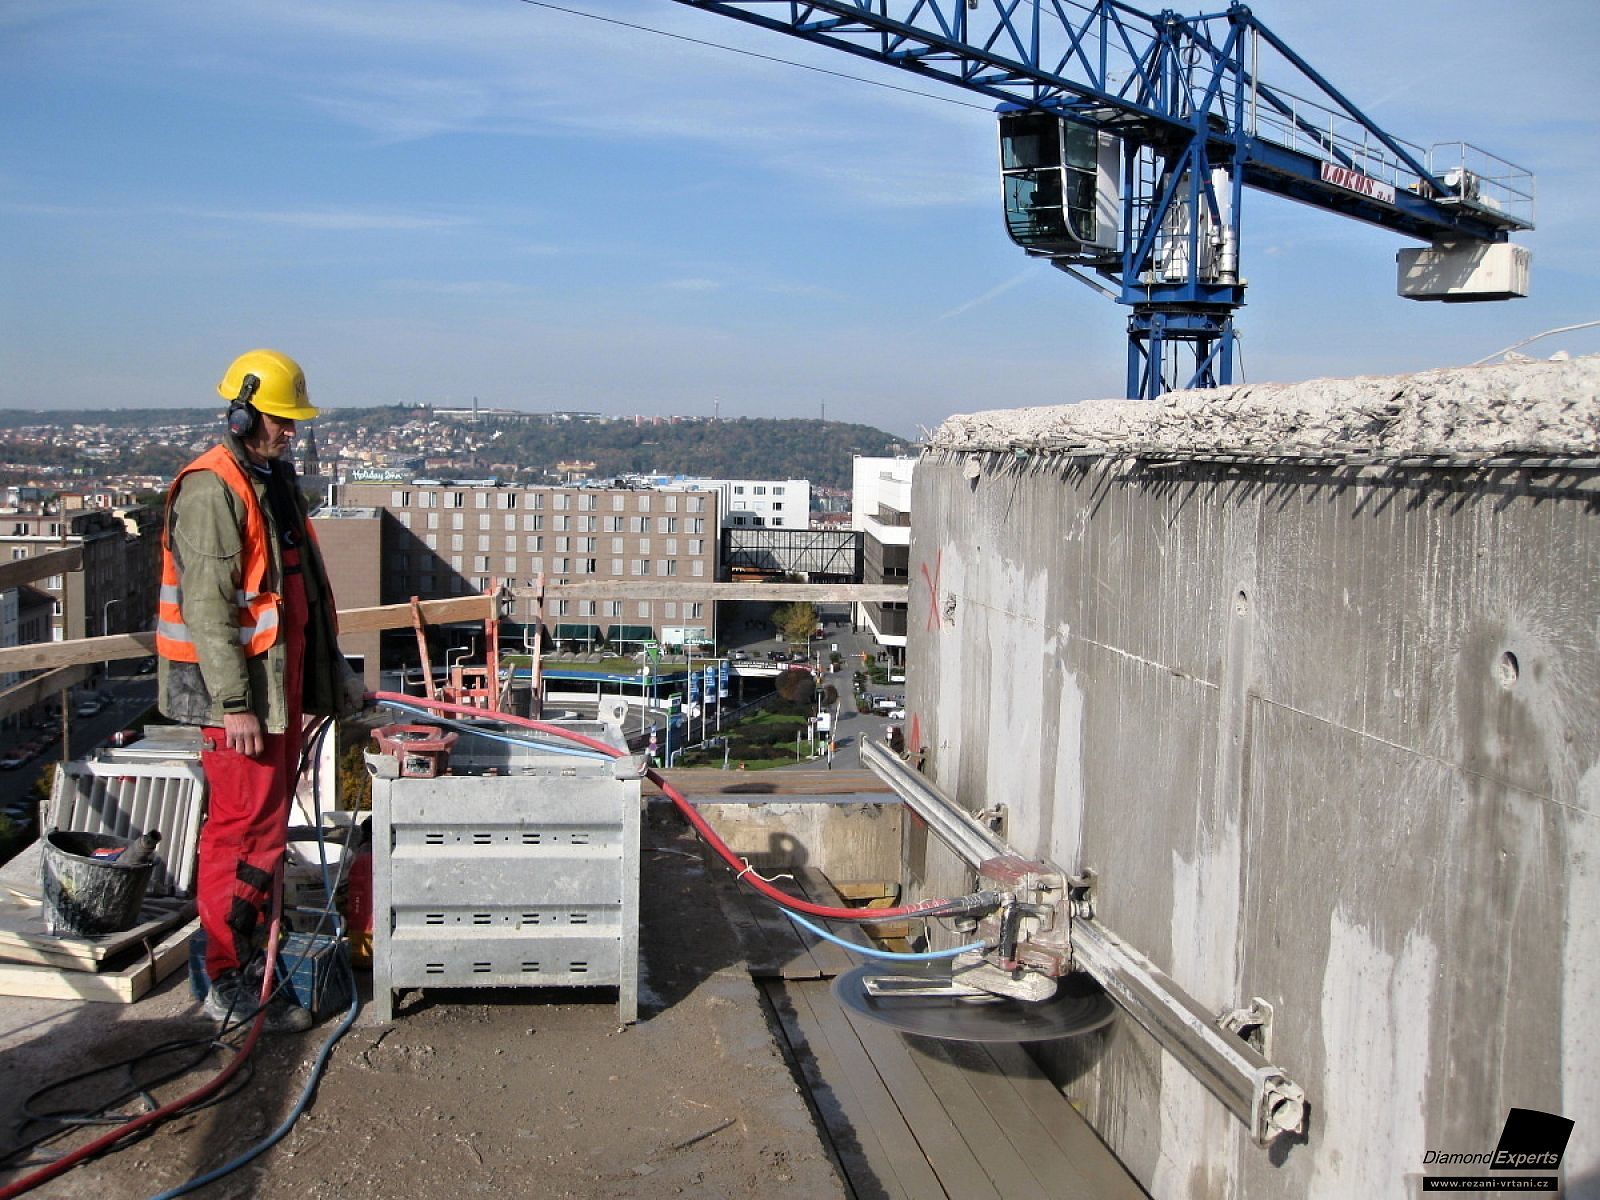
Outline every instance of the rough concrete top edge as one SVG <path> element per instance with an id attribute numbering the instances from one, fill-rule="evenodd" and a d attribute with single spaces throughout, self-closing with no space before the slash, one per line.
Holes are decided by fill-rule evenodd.
<path id="1" fill-rule="evenodd" d="M 1033 452 L 1081 452 L 1130 457 L 1162 454 L 1276 456 L 1366 455 L 1386 459 L 1416 455 L 1488 455 L 1591 456 L 1600 451 L 1600 355 L 1564 360 L 1524 360 L 1477 367 L 1436 369 L 1412 374 L 1313 380 L 1289 384 L 1264 383 L 1170 393 L 1153 402 L 1123 399 L 953 415 L 939 427 L 926 447 L 930 453 Z"/>

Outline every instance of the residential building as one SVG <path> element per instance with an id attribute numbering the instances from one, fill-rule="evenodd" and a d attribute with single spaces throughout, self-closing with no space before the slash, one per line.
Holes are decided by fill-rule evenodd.
<path id="1" fill-rule="evenodd" d="M 323 507 L 312 515 L 313 527 L 339 609 L 375 607 L 384 603 L 382 581 L 384 513 L 377 507 Z M 362 674 L 369 690 L 379 690 L 381 634 L 377 631 L 340 634 L 340 650 Z"/>
<path id="2" fill-rule="evenodd" d="M 721 528 L 743 528 L 806 529 L 810 526 L 811 484 L 805 479 L 773 480 L 728 480 L 690 478 L 676 481 L 674 485 L 691 490 L 716 491 L 720 496 Z"/>
<path id="3" fill-rule="evenodd" d="M 419 479 L 408 482 L 344 484 L 340 493 L 344 507 L 371 507 L 384 513 L 378 574 L 384 604 L 484 592 L 495 583 L 530 587 L 543 578 L 552 583 L 714 582 L 718 573 L 718 493 L 607 487 L 509 486 L 492 480 L 448 481 Z M 715 605 L 711 601 L 602 596 L 550 599 L 542 617 L 548 636 L 562 643 L 630 645 L 646 640 L 681 641 L 683 628 L 704 630 L 704 638 L 715 639 Z M 526 626 L 538 617 L 534 600 L 523 600 L 511 619 Z"/>
<path id="4" fill-rule="evenodd" d="M 50 597 L 52 606 L 51 641 L 97 636 L 129 628 L 115 610 L 130 597 L 129 562 L 140 563 L 146 548 L 139 546 L 132 557 L 128 552 L 129 539 L 123 519 L 108 510 L 82 509 L 71 512 L 0 512 L 0 561 L 15 561 L 74 546 L 82 548 L 81 567 L 34 581 L 34 586 Z M 153 592 L 153 580 L 147 590 Z"/>
<path id="5" fill-rule="evenodd" d="M 857 457 L 853 461 L 853 494 L 851 527 L 863 534 L 863 582 L 869 584 L 908 584 L 911 513 L 911 487 L 917 459 L 905 458 Z M 856 605 L 856 623 L 870 631 L 879 646 L 888 651 L 894 661 L 903 664 L 906 644 L 906 603 L 862 603 Z"/>

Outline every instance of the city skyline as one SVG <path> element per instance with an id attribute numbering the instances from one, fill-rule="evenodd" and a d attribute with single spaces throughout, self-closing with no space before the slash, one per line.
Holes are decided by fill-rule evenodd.
<path id="1" fill-rule="evenodd" d="M 180 5 L 21 4 L 0 15 L 1 92 L 15 136 L 0 182 L 6 224 L 0 406 L 43 409 L 206 405 L 226 361 L 249 345 L 277 345 L 305 363 L 314 402 L 336 408 L 409 402 L 624 413 L 861 419 L 912 438 L 952 413 L 1120 395 L 1126 311 L 1016 251 L 1001 230 L 993 116 L 976 97 L 659 0 L 609 4 L 581 13 L 510 3 Z M 1597 35 L 1575 2 L 1519 12 L 1515 28 L 1488 2 L 1410 4 L 1397 13 L 1366 0 L 1324 13 L 1258 6 L 1257 13 L 1394 134 L 1420 142 L 1466 139 L 1535 171 L 1540 184 L 1531 299 L 1501 305 L 1423 306 L 1394 297 L 1394 254 L 1408 241 L 1256 193 L 1246 196 L 1242 371 L 1249 381 L 1397 372 L 1476 361 L 1542 330 L 1592 319 L 1600 258 L 1587 231 L 1597 168 L 1584 153 L 1597 121 L 1566 109 L 1592 87 Z M 1593 330 L 1537 342 L 1529 353 L 1600 350 Z"/>

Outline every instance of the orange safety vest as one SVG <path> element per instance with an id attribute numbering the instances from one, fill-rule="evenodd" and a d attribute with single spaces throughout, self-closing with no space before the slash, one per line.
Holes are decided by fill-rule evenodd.
<path id="1" fill-rule="evenodd" d="M 162 572 L 156 638 L 157 653 L 169 660 L 192 663 L 199 662 L 197 651 L 183 618 L 180 575 L 170 545 L 172 506 L 183 478 L 191 472 L 205 470 L 217 474 L 239 498 L 245 512 L 240 588 L 236 593 L 238 609 L 238 641 L 249 657 L 259 656 L 276 644 L 282 634 L 279 594 L 264 589 L 271 561 L 267 524 L 251 483 L 229 449 L 219 444 L 186 466 L 175 478 L 168 496 L 162 539 Z"/>

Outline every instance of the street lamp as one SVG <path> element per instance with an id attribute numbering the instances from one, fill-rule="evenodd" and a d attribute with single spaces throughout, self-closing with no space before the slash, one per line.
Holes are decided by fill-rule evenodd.
<path id="1" fill-rule="evenodd" d="M 118 597 L 107 601 L 103 607 L 102 622 L 102 636 L 109 635 L 110 631 L 109 624 L 109 612 L 112 607 L 122 602 L 123 598 Z M 105 662 L 105 677 L 109 679 L 111 666 L 109 656 Z"/>

